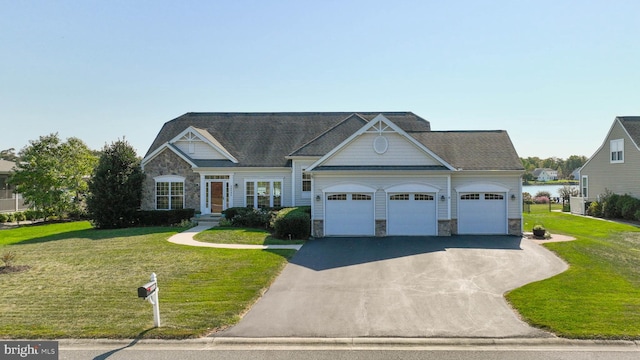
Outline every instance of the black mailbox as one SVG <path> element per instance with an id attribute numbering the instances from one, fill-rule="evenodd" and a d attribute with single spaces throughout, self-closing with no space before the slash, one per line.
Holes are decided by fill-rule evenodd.
<path id="1" fill-rule="evenodd" d="M 157 282 L 153 281 L 146 284 L 138 288 L 138 297 L 141 298 L 145 298 L 145 299 L 151 295 L 156 291 L 157 287 Z"/>

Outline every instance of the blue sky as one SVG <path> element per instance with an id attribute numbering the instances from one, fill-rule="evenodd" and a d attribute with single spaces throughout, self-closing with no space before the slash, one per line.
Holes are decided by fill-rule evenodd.
<path id="1" fill-rule="evenodd" d="M 244 1 L 26 1 L 0 0 L 0 149 L 21 148 L 40 136 L 58 131 L 60 138 L 79 137 L 95 150 L 124 136 L 143 156 L 163 123 L 188 112 L 356 111 L 411 111 L 429 120 L 433 130 L 507 129 L 519 155 L 566 158 L 572 154 L 590 156 L 600 146 L 616 115 L 640 115 L 640 0 L 564 1 L 372 1 Z"/>

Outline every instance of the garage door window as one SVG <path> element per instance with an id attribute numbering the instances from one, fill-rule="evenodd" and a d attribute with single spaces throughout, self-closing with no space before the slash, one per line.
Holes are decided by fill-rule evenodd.
<path id="1" fill-rule="evenodd" d="M 394 201 L 403 200 L 409 200 L 409 194 L 395 194 L 397 195 L 392 195 L 390 196 L 390 200 Z"/>
<path id="2" fill-rule="evenodd" d="M 484 195 L 485 200 L 504 200 L 504 196 L 505 195 L 501 194 L 488 193 Z"/>
<path id="3" fill-rule="evenodd" d="M 355 193 L 357 194 L 352 194 L 352 200 L 366 200 L 364 201 L 370 200 L 372 199 L 371 195 L 363 194 L 359 194 Z"/>
<path id="4" fill-rule="evenodd" d="M 461 195 L 460 199 L 463 200 L 478 200 L 480 199 L 480 195 L 479 193 L 475 193 L 473 194 L 467 194 Z"/>
<path id="5" fill-rule="evenodd" d="M 432 201 L 434 200 L 434 196 L 433 195 L 425 194 L 414 194 L 414 200 L 419 201 Z"/>
<path id="6" fill-rule="evenodd" d="M 329 195 L 327 198 L 327 200 L 333 201 L 340 200 L 345 200 L 347 199 L 347 195 L 345 194 L 336 194 L 332 195 Z"/>

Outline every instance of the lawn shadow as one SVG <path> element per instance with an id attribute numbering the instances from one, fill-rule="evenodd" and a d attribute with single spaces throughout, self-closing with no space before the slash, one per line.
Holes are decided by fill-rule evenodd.
<path id="1" fill-rule="evenodd" d="M 372 262 L 441 251 L 454 248 L 515 250 L 521 250 L 521 236 L 462 236 L 440 237 L 433 236 L 425 237 L 404 237 L 400 236 L 382 237 L 368 237 L 358 238 L 354 237 L 324 238 L 308 241 L 289 261 L 294 264 L 302 266 L 318 271 Z"/>
<path id="2" fill-rule="evenodd" d="M 169 227 L 134 227 L 136 228 L 113 229 L 94 229 L 75 230 L 39 237 L 37 237 L 13 243 L 8 245 L 22 245 L 44 243 L 55 241 L 65 240 L 75 238 L 97 241 L 102 240 L 107 240 L 115 238 L 123 237 L 138 236 L 169 232 L 176 229 Z"/>
<path id="3" fill-rule="evenodd" d="M 150 331 L 155 329 L 156 328 L 151 328 L 146 330 L 145 330 L 138 334 L 133 340 L 133 341 L 125 346 L 118 348 L 97 356 L 92 359 L 95 360 L 104 360 L 108 358 L 116 353 L 131 347 L 135 346 L 140 340 L 144 338 L 144 335 Z"/>

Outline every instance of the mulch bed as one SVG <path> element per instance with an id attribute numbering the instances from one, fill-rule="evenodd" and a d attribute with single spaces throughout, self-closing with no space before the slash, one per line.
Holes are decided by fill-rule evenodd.
<path id="1" fill-rule="evenodd" d="M 0 274 L 4 274 L 17 273 L 29 270 L 31 267 L 27 265 L 18 265 L 16 266 L 4 266 L 0 267 Z"/>

